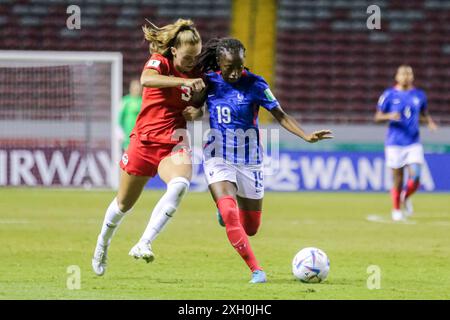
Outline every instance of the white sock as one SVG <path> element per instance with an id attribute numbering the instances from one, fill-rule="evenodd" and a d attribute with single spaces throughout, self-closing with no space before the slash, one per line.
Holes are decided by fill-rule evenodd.
<path id="1" fill-rule="evenodd" d="M 120 211 L 119 206 L 118 208 L 117 198 L 114 198 L 110 204 L 106 212 L 101 231 L 98 237 L 98 243 L 101 245 L 109 245 L 114 234 L 121 222 L 126 213 Z"/>
<path id="2" fill-rule="evenodd" d="M 140 240 L 147 243 L 151 243 L 163 229 L 177 209 L 184 195 L 188 190 L 190 183 L 188 180 L 182 177 L 178 177 L 171 180 L 167 185 L 167 191 L 161 198 L 156 205 L 151 215 L 149 223 Z"/>

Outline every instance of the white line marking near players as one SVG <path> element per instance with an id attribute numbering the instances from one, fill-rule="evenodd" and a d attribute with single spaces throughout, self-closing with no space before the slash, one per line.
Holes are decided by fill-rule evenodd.
<path id="1" fill-rule="evenodd" d="M 0 224 L 31 224 L 33 223 L 44 224 L 48 222 L 53 223 L 57 222 L 58 223 L 67 223 L 74 224 L 72 223 L 83 224 L 98 224 L 100 220 L 94 219 L 70 219 L 66 220 L 62 219 L 42 219 L 38 221 L 23 220 L 5 219 L 0 219 Z"/>
<path id="2" fill-rule="evenodd" d="M 366 218 L 367 221 L 380 223 L 395 224 L 406 224 L 410 225 L 413 224 L 417 224 L 417 222 L 412 220 L 397 221 L 393 221 L 390 219 L 379 215 L 375 215 L 371 214 L 373 215 L 368 215 Z"/>
<path id="3" fill-rule="evenodd" d="M 425 222 L 425 224 L 437 226 L 450 226 L 450 221 L 427 221 L 429 222 Z"/>
<path id="4" fill-rule="evenodd" d="M 62 220 L 63 223 L 75 223 L 92 224 L 98 224 L 99 222 L 99 220 L 95 219 L 70 219 L 68 220 Z"/>
<path id="5" fill-rule="evenodd" d="M 12 220 L 4 219 L 6 220 L 0 219 L 0 224 L 27 224 L 31 223 L 30 221 L 26 220 Z"/>

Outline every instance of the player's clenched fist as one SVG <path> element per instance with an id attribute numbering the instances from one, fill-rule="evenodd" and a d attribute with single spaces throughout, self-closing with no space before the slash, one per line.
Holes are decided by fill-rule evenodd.
<path id="1" fill-rule="evenodd" d="M 204 83 L 203 79 L 199 78 L 194 78 L 196 79 L 186 79 L 184 85 L 190 87 L 194 92 L 198 92 L 202 91 L 205 87 L 205 83 Z"/>

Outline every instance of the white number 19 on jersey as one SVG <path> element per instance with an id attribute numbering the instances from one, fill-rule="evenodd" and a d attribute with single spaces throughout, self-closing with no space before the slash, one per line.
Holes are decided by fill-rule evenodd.
<path id="1" fill-rule="evenodd" d="M 231 111 L 229 107 L 225 106 L 223 107 L 217 106 L 216 108 L 218 120 L 218 124 L 223 123 L 227 124 L 231 122 Z"/>

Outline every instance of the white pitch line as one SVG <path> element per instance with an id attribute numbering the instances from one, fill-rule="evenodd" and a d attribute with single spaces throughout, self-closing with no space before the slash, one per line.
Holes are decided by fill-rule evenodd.
<path id="1" fill-rule="evenodd" d="M 409 225 L 413 224 L 417 224 L 417 221 L 412 220 L 394 221 L 389 218 L 384 217 L 379 215 L 377 215 L 371 214 L 373 215 L 368 215 L 366 218 L 367 221 L 380 223 L 393 224 L 409 224 Z"/>
<path id="2" fill-rule="evenodd" d="M 101 223 L 101 219 L 84 219 L 86 220 L 80 219 L 70 219 L 66 220 L 50 219 L 45 219 L 37 221 L 23 220 L 4 219 L 0 219 L 0 224 L 25 224 L 40 223 L 42 224 L 46 222 L 50 222 L 55 223 L 53 222 L 61 223 L 74 224 L 72 223 L 83 224 L 97 224 Z"/>
<path id="3" fill-rule="evenodd" d="M 423 223 L 425 224 L 439 226 L 450 226 L 450 221 L 446 221 L 439 220 L 435 221 L 429 221 Z"/>
<path id="4" fill-rule="evenodd" d="M 0 224 L 27 224 L 31 223 L 31 221 L 25 220 L 12 220 L 4 219 L 0 219 Z"/>

